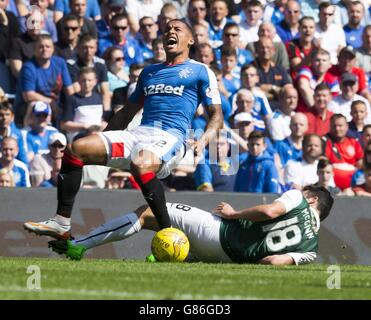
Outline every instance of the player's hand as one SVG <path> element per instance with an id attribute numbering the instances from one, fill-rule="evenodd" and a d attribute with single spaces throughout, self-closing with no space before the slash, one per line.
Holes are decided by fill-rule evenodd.
<path id="1" fill-rule="evenodd" d="M 204 143 L 200 140 L 194 141 L 196 140 L 189 139 L 188 141 L 187 139 L 187 143 L 194 151 L 194 153 L 195 157 L 199 157 L 202 156 L 202 153 L 205 147 Z"/>
<path id="2" fill-rule="evenodd" d="M 204 144 L 199 141 L 196 141 L 192 139 L 190 139 L 186 141 L 189 146 L 193 151 L 194 155 L 194 165 L 196 166 L 199 162 L 201 159 L 203 155 L 203 151 L 205 147 Z"/>
<path id="3" fill-rule="evenodd" d="M 232 219 L 237 218 L 237 213 L 234 209 L 230 204 L 224 202 L 220 202 L 214 210 L 214 212 L 227 219 Z"/>

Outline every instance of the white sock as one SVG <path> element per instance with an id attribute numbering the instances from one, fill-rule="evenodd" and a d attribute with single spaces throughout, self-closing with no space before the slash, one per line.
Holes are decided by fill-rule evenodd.
<path id="1" fill-rule="evenodd" d="M 111 242 L 122 240 L 140 231 L 141 227 L 138 217 L 135 213 L 129 213 L 121 216 L 109 221 L 93 230 L 86 235 L 78 239 L 71 241 L 75 244 L 82 245 L 88 249 Z"/>
<path id="2" fill-rule="evenodd" d="M 66 226 L 70 226 L 71 224 L 71 218 L 68 218 L 57 214 L 53 217 L 53 221 L 54 220 L 60 224 Z"/>

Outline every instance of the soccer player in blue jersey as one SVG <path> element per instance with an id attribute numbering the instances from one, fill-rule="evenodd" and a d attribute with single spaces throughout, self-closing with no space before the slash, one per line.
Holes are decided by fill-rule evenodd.
<path id="1" fill-rule="evenodd" d="M 70 222 L 73 203 L 80 186 L 83 165 L 89 164 L 113 166 L 121 168 L 130 166 L 131 171 L 139 185 L 148 204 L 157 219 L 160 229 L 171 225 L 166 205 L 164 191 L 159 178 L 166 177 L 184 155 L 186 132 L 199 104 L 203 103 L 209 114 L 209 120 L 204 133 L 193 145 L 195 154 L 200 154 L 205 147 L 222 126 L 223 120 L 220 97 L 214 73 L 203 64 L 189 59 L 189 51 L 194 42 L 191 28 L 183 21 L 175 19 L 168 22 L 163 38 L 164 48 L 166 52 L 166 63 L 147 66 L 141 73 L 134 93 L 130 96 L 128 104 L 114 116 L 104 132 L 76 140 L 65 153 L 58 181 L 58 208 L 54 217 L 38 223 L 28 221 L 23 225 L 29 231 L 42 235 L 49 235 L 56 238 L 67 238 L 70 234 Z M 135 115 L 143 106 L 143 116 L 140 126 L 131 130 L 123 131 Z M 133 223 L 128 219 L 127 224 Z"/>

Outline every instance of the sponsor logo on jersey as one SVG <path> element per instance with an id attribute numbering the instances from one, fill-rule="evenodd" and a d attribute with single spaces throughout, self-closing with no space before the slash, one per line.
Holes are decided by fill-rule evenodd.
<path id="1" fill-rule="evenodd" d="M 178 86 L 174 86 L 162 84 L 158 84 L 156 85 L 150 85 L 146 87 L 144 87 L 144 95 L 147 96 L 156 94 L 161 93 L 169 94 L 173 94 L 177 95 L 182 96 L 184 88 L 184 85 Z"/>
<path id="2" fill-rule="evenodd" d="M 183 78 L 185 79 L 189 77 L 193 72 L 193 70 L 188 67 L 184 67 L 186 68 L 182 68 L 178 74 L 179 74 L 179 77 L 183 79 Z"/>

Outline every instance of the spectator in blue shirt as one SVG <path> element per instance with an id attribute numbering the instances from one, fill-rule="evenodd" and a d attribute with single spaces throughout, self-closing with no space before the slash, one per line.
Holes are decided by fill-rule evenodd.
<path id="1" fill-rule="evenodd" d="M 1 147 L 0 169 L 7 168 L 13 175 L 16 188 L 17 187 L 31 187 L 29 172 L 27 166 L 22 162 L 16 159 L 18 151 L 18 145 L 16 139 L 12 137 L 5 137 L 2 142 Z"/>
<path id="2" fill-rule="evenodd" d="M 274 147 L 279 157 L 280 161 L 281 169 L 283 169 L 287 162 L 292 159 L 296 161 L 300 161 L 302 157 L 302 149 L 303 141 L 305 134 L 308 129 L 308 120 L 304 113 L 298 112 L 291 117 L 290 128 L 291 133 L 289 137 L 288 137 L 283 140 L 279 140 L 274 142 Z"/>
<path id="3" fill-rule="evenodd" d="M 59 131 L 57 129 L 49 125 L 51 118 L 51 114 L 52 112 L 50 106 L 44 102 L 40 101 L 31 104 L 30 107 L 31 114 L 30 117 L 30 125 L 25 129 L 25 135 L 27 143 L 27 156 L 29 161 L 33 160 L 35 154 L 43 154 L 49 152 L 48 146 L 49 136 Z"/>
<path id="4" fill-rule="evenodd" d="M 224 27 L 222 39 L 223 45 L 214 50 L 215 59 L 220 69 L 221 66 L 221 53 L 224 47 L 236 49 L 237 61 L 237 65 L 234 71 L 237 73 L 240 73 L 240 70 L 243 65 L 253 62 L 254 58 L 252 53 L 248 50 L 243 49 L 239 48 L 240 42 L 239 44 L 240 27 L 235 23 L 227 23 L 225 27 Z"/>
<path id="5" fill-rule="evenodd" d="M 83 0 L 75 0 L 76 5 L 77 5 L 85 7 L 85 17 L 87 18 L 91 18 L 95 20 L 99 20 L 101 18 L 101 14 L 99 4 L 97 0 L 87 0 L 89 1 Z M 57 23 L 63 16 L 71 12 L 70 3 L 72 1 L 66 0 L 55 0 L 54 5 L 54 21 Z"/>
<path id="6" fill-rule="evenodd" d="M 53 56 L 54 50 L 53 41 L 49 35 L 40 35 L 37 41 L 36 46 L 35 54 L 34 58 L 28 61 L 23 65 L 17 87 L 16 106 L 15 110 L 16 116 L 16 123 L 23 124 L 23 121 L 27 105 L 33 101 L 41 101 L 57 107 L 61 92 L 64 88 L 65 95 L 72 95 L 74 92 L 70 75 L 65 61 L 61 57 Z"/>
<path id="7" fill-rule="evenodd" d="M 98 55 L 102 55 L 106 49 L 113 46 L 121 48 L 124 53 L 125 61 L 129 67 L 132 63 L 143 63 L 143 57 L 140 49 L 137 40 L 130 35 L 129 28 L 128 20 L 126 15 L 120 14 L 113 17 L 110 23 L 111 34 L 99 40 L 98 51 Z"/>
<path id="8" fill-rule="evenodd" d="M 211 2 L 210 9 L 209 32 L 209 39 L 210 37 L 212 48 L 216 48 L 222 45 L 222 36 L 224 28 L 228 22 L 234 22 L 229 18 L 227 18 L 229 12 L 227 2 L 224 0 L 217 0 Z"/>
<path id="9" fill-rule="evenodd" d="M 349 3 L 347 8 L 349 20 L 347 24 L 343 27 L 346 38 L 347 45 L 351 46 L 356 49 L 362 47 L 362 35 L 364 28 L 362 21 L 365 14 L 365 9 L 363 3 L 360 1 L 354 1 Z"/>
<path id="10" fill-rule="evenodd" d="M 228 93 L 228 97 L 232 95 L 237 92 L 241 85 L 239 74 L 234 72 L 235 68 L 237 65 L 237 57 L 236 50 L 232 48 L 227 47 L 223 49 L 221 54 L 222 72 L 222 79 L 224 86 Z"/>
<path id="11" fill-rule="evenodd" d="M 299 22 L 301 15 L 301 9 L 300 5 L 297 1 L 293 0 L 289 0 L 285 7 L 284 14 L 284 18 L 281 22 L 276 25 L 276 29 L 277 33 L 284 43 L 294 40 L 299 38 Z"/>
<path id="12" fill-rule="evenodd" d="M 249 150 L 247 158 L 240 166 L 237 174 L 235 186 L 235 191 L 240 192 L 265 193 L 278 193 L 279 189 L 278 174 L 277 170 L 275 166 L 273 156 L 266 150 L 267 146 L 265 140 L 264 132 L 258 131 L 253 131 L 248 138 L 248 146 Z"/>
<path id="13" fill-rule="evenodd" d="M 195 182 L 197 190 L 208 192 L 220 191 L 227 192 L 233 192 L 238 166 L 238 149 L 234 148 L 235 152 L 231 153 L 231 145 L 226 136 L 221 136 L 220 134 L 217 144 L 217 150 L 213 150 L 213 143 L 210 144 L 207 158 L 199 163 L 194 174 Z"/>
<path id="14" fill-rule="evenodd" d="M 137 38 L 139 43 L 139 47 L 141 51 L 144 60 L 147 60 L 153 58 L 152 42 L 158 37 L 158 30 L 159 30 L 158 26 L 152 17 L 147 16 L 143 16 L 139 21 L 139 26 L 140 28 L 138 33 L 137 34 Z"/>
<path id="15" fill-rule="evenodd" d="M 106 13 L 103 17 L 102 19 L 96 20 L 96 24 L 98 35 L 98 39 L 101 39 L 109 36 L 111 32 L 110 29 L 110 22 L 112 18 L 116 15 L 120 15 L 125 13 L 125 5 L 124 1 L 118 0 L 109 0 L 106 6 Z"/>
<path id="16" fill-rule="evenodd" d="M 71 8 L 71 13 L 79 18 L 79 21 L 81 29 L 81 35 L 88 34 L 95 38 L 98 36 L 97 31 L 96 25 L 94 21 L 86 16 L 87 5 L 87 0 L 70 0 Z M 58 21 L 57 26 L 58 29 L 60 29 L 60 21 Z M 91 2 L 90 0 L 89 3 Z"/>
<path id="17" fill-rule="evenodd" d="M 24 141 L 22 137 L 21 131 L 15 126 L 14 121 L 14 113 L 11 103 L 4 101 L 0 103 L 0 143 L 6 137 L 12 137 L 16 139 L 18 146 L 19 153 L 18 151 L 17 159 L 27 164 L 28 163 L 25 146 L 24 145 Z"/>

